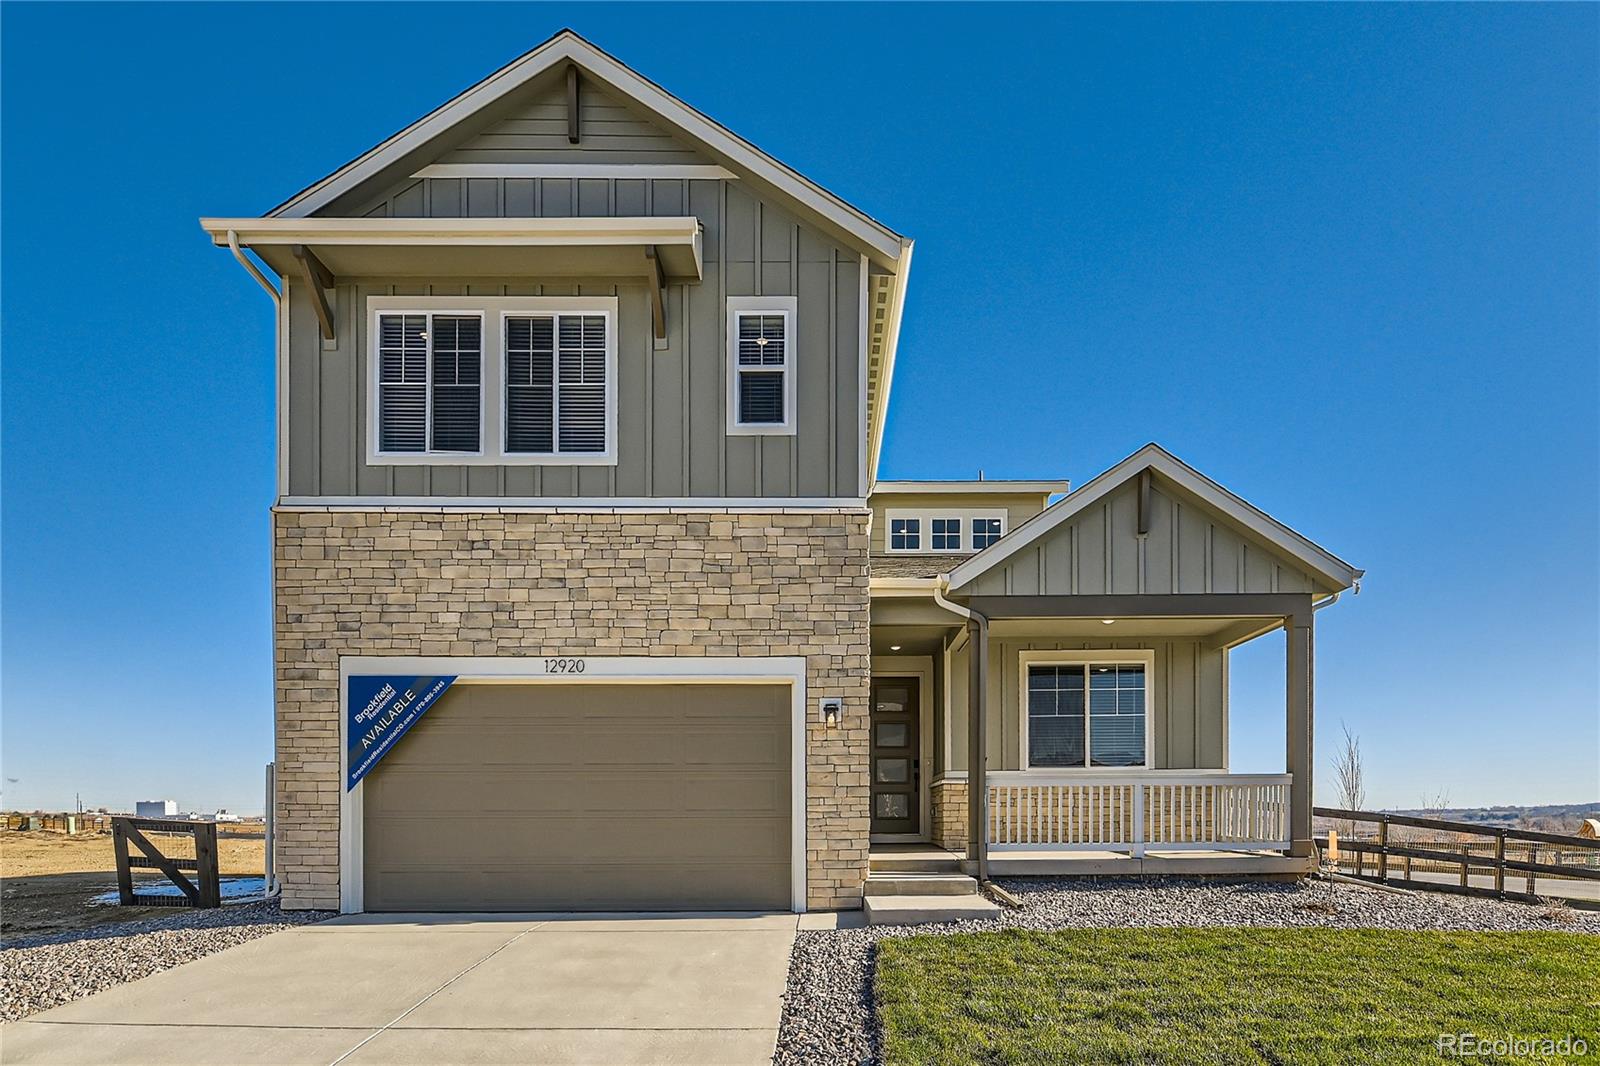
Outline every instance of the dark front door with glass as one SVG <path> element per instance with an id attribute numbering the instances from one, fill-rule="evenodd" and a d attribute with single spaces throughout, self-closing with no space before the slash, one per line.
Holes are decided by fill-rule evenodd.
<path id="1" fill-rule="evenodd" d="M 918 684 L 916 678 L 873 678 L 872 683 L 871 792 L 872 814 L 870 831 L 874 834 L 915 834 L 920 832 L 920 781 L 918 721 Z"/>

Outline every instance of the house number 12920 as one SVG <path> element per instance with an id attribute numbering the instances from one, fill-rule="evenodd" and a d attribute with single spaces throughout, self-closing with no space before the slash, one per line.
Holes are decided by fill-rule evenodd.
<path id="1" fill-rule="evenodd" d="M 584 672 L 586 664 L 584 659 L 578 658 L 553 658 L 544 660 L 547 673 L 554 674 L 578 674 Z"/>

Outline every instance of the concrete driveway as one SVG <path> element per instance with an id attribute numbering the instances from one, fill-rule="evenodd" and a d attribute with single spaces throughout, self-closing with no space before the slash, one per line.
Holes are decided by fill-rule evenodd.
<path id="1" fill-rule="evenodd" d="M 768 1063 L 773 1052 L 797 915 L 362 915 L 277 933 L 0 1028 L 0 1059 L 5 1063 L 296 1063 L 349 1066 L 419 1063 Z"/>

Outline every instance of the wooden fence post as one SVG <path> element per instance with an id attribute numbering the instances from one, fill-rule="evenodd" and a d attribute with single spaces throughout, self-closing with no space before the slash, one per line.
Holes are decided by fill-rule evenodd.
<path id="1" fill-rule="evenodd" d="M 195 825 L 194 836 L 199 894 L 197 905 L 203 908 L 212 908 L 221 906 L 217 837 L 217 827 L 215 823 L 204 823 Z"/>
<path id="2" fill-rule="evenodd" d="M 1526 886 L 1528 895 L 1536 895 L 1536 871 L 1529 869 L 1527 873 Z M 1538 844 L 1530 842 L 1528 850 L 1528 862 L 1535 865 L 1538 861 Z"/>
<path id="3" fill-rule="evenodd" d="M 1503 898 L 1505 891 L 1505 853 L 1506 837 L 1504 829 L 1499 829 L 1496 834 L 1495 869 L 1495 892 Z"/>
<path id="4" fill-rule="evenodd" d="M 1464 888 L 1469 887 L 1469 874 L 1470 868 L 1469 861 L 1471 853 L 1469 844 L 1463 843 L 1461 846 L 1461 861 L 1460 886 Z"/>
<path id="5" fill-rule="evenodd" d="M 1379 847 L 1377 876 L 1380 883 L 1386 883 L 1388 876 L 1388 831 L 1389 825 L 1388 818 L 1385 816 L 1380 818 L 1378 828 L 1378 843 Z"/>
<path id="6" fill-rule="evenodd" d="M 117 868 L 120 905 L 131 906 L 133 902 L 133 887 L 130 867 L 128 860 L 128 846 L 124 823 L 120 820 L 113 820 L 113 839 Z"/>

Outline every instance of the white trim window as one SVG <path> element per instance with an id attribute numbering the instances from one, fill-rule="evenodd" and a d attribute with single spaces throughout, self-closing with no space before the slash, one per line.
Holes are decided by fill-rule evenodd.
<path id="1" fill-rule="evenodd" d="M 505 315 L 505 452 L 509 455 L 564 456 L 605 454 L 608 442 L 608 323 L 604 314 L 577 314 Z"/>
<path id="2" fill-rule="evenodd" d="M 1024 767 L 1031 769 L 1117 769 L 1150 767 L 1153 760 L 1151 716 L 1154 657 L 1148 653 L 1110 652 L 1025 653 L 1020 664 L 1026 702 L 1022 742 Z"/>
<path id="3" fill-rule="evenodd" d="M 380 454 L 481 455 L 483 434 L 483 316 L 479 313 L 384 313 L 376 315 L 377 424 L 378 448 Z"/>
<path id="4" fill-rule="evenodd" d="M 1004 532 L 1004 516 L 975 516 L 972 521 L 972 551 L 981 551 L 1000 539 Z"/>
<path id="5" fill-rule="evenodd" d="M 728 381 L 728 433 L 733 434 L 795 434 L 796 349 L 795 324 L 797 301 L 795 297 L 732 297 L 728 298 L 727 347 L 729 360 Z"/>
<path id="6" fill-rule="evenodd" d="M 616 464 L 617 380 L 617 299 L 609 297 L 369 297 L 370 337 L 368 462 L 379 466 L 411 463 L 609 465 Z"/>
<path id="7" fill-rule="evenodd" d="M 889 547 L 891 551 L 917 552 L 921 550 L 921 516 L 889 517 Z"/>
<path id="8" fill-rule="evenodd" d="M 885 540 L 886 550 L 892 553 L 961 554 L 979 551 L 1005 535 L 1006 513 L 1002 511 L 976 510 L 960 508 L 889 508 L 883 512 L 887 526 Z"/>

